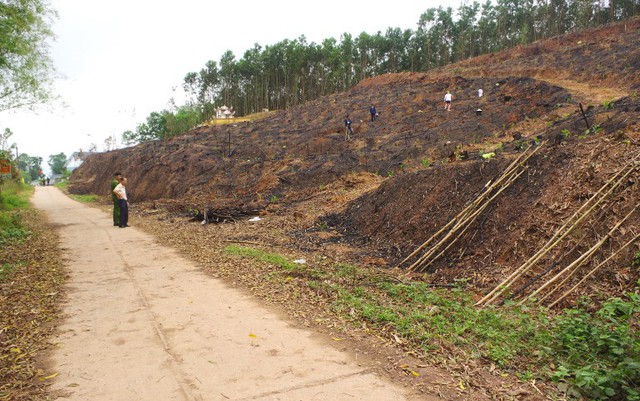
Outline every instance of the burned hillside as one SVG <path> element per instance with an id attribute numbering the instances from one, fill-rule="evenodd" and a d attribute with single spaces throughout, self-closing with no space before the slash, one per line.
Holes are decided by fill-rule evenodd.
<path id="1" fill-rule="evenodd" d="M 540 148 L 523 167 L 523 173 L 499 194 L 429 267 L 415 275 L 439 285 L 464 280 L 481 295 L 499 283 L 547 242 L 564 222 L 622 168 L 638 156 L 640 128 L 640 48 L 640 19 L 558 38 L 470 60 L 426 73 L 389 74 L 364 80 L 347 92 L 334 94 L 288 110 L 273 112 L 261 120 L 193 129 L 181 136 L 91 156 L 72 174 L 70 192 L 106 194 L 110 177 L 117 169 L 129 177 L 131 200 L 169 209 L 177 215 L 189 216 L 206 211 L 264 213 L 297 219 L 292 230 L 294 246 L 328 250 L 337 243 L 352 247 L 342 255 L 357 262 L 393 267 L 447 224 L 524 152 Z M 598 206 L 597 210 L 514 284 L 514 291 L 549 268 L 536 282 L 540 283 L 586 251 L 639 203 L 637 168 Z M 639 278 L 633 261 L 638 249 L 635 243 L 621 251 L 600 270 L 587 293 L 620 294 Z M 582 268 L 593 267 L 607 258 L 638 232 L 636 215 L 631 216 Z M 343 121 L 347 113 L 354 122 L 352 139 L 345 140 Z M 450 90 L 454 98 L 451 112 L 443 111 L 443 95 Z M 380 115 L 376 121 L 370 121 L 369 105 L 375 105 Z M 354 196 L 334 196 L 352 187 L 362 191 Z M 336 189 L 329 198 L 326 188 Z M 359 185 L 360 178 L 372 185 Z"/>

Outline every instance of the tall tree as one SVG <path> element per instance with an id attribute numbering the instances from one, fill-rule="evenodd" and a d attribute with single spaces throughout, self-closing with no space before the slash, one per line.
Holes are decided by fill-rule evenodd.
<path id="1" fill-rule="evenodd" d="M 25 173 L 26 177 L 29 181 L 33 181 L 38 179 L 41 173 L 42 169 L 42 165 L 43 159 L 40 157 L 34 157 L 29 155 L 25 153 L 21 153 L 18 157 L 18 167 L 21 171 Z"/>
<path id="2" fill-rule="evenodd" d="M 58 154 L 52 155 L 49 156 L 48 163 L 50 167 L 53 174 L 62 174 L 66 173 L 67 169 L 67 157 L 63 152 Z"/>
<path id="3" fill-rule="evenodd" d="M 0 111 L 31 106 L 45 102 L 51 98 L 51 86 L 53 71 L 53 65 L 49 55 L 49 48 L 48 41 L 54 37 L 50 27 L 52 19 L 56 17 L 56 13 L 51 9 L 47 0 L 1 0 L 0 5 Z"/>

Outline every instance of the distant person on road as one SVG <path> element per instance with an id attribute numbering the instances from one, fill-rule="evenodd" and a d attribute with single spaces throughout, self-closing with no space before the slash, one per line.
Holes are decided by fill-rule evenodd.
<path id="1" fill-rule="evenodd" d="M 50 177 L 47 177 L 46 180 L 46 185 L 49 186 L 50 184 Z"/>
<path id="2" fill-rule="evenodd" d="M 444 97 L 445 109 L 446 111 L 450 111 L 451 107 L 452 98 L 452 94 L 450 92 L 448 90 Z"/>
<path id="3" fill-rule="evenodd" d="M 350 135 L 353 134 L 352 123 L 352 122 L 348 114 L 347 114 L 344 121 L 345 127 L 345 139 L 347 142 L 350 138 Z"/>
<path id="4" fill-rule="evenodd" d="M 118 201 L 120 215 L 119 218 L 119 227 L 122 228 L 129 227 L 128 222 L 128 201 L 126 191 L 127 177 L 121 177 L 118 185 L 114 188 L 113 193 L 117 197 Z"/>
<path id="5" fill-rule="evenodd" d="M 114 178 L 111 182 L 110 186 L 111 194 L 113 202 L 113 220 L 114 226 L 120 226 L 120 212 L 117 195 L 113 192 L 115 188 L 119 185 L 122 175 L 119 171 L 114 174 Z"/>
<path id="6" fill-rule="evenodd" d="M 371 120 L 372 122 L 375 121 L 378 115 L 376 109 L 375 105 L 372 104 L 369 109 L 371 117 Z"/>

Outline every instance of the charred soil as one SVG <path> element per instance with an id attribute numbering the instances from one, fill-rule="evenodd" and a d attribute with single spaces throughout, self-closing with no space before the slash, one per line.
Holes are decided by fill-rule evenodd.
<path id="1" fill-rule="evenodd" d="M 570 307 L 582 295 L 602 300 L 631 290 L 640 277 L 632 262 L 639 249 L 637 242 L 610 257 L 639 232 L 637 213 L 622 221 L 640 203 L 638 162 L 640 153 L 640 46 L 640 19 L 557 38 L 503 52 L 487 55 L 426 73 L 389 74 L 364 80 L 348 92 L 331 95 L 289 110 L 276 112 L 256 121 L 194 129 L 181 136 L 91 156 L 72 174 L 70 192 L 106 194 L 112 172 L 119 170 L 129 177 L 131 198 L 148 221 L 159 220 L 158 227 L 145 223 L 152 232 L 167 224 L 183 227 L 163 238 L 205 264 L 212 262 L 211 247 L 224 246 L 225 240 L 271 247 L 291 256 L 318 255 L 388 272 L 435 234 L 493 183 L 519 155 L 538 149 L 522 167 L 522 174 L 481 211 L 449 247 L 422 272 L 401 271 L 409 279 L 439 285 L 464 285 L 480 299 L 545 245 L 606 183 L 631 164 L 632 168 L 602 202 L 529 270 L 500 299 L 523 299 L 604 239 L 598 250 L 566 279 L 549 300 L 575 285 L 595 266 L 604 265 L 559 304 Z M 236 271 L 227 269 L 219 274 L 250 287 L 262 288 L 245 265 Z M 255 224 L 221 224 L 215 240 L 202 232 L 194 220 L 212 223 L 245 223 L 256 214 L 264 220 Z M 351 140 L 345 140 L 343 120 L 348 113 L 355 126 Z M 454 97 L 451 112 L 443 109 L 443 95 L 449 89 Z M 323 315 L 323 303 L 309 305 L 311 314 Z M 373 122 L 368 109 L 373 103 L 381 114 Z M 286 295 L 278 295 L 285 306 Z"/>

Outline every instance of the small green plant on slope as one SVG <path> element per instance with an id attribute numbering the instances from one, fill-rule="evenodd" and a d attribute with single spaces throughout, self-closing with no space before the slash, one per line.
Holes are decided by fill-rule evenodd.
<path id="1" fill-rule="evenodd" d="M 608 101 L 604 101 L 602 104 L 602 108 L 605 110 L 609 110 L 613 108 L 615 104 L 615 100 L 610 100 Z"/>

